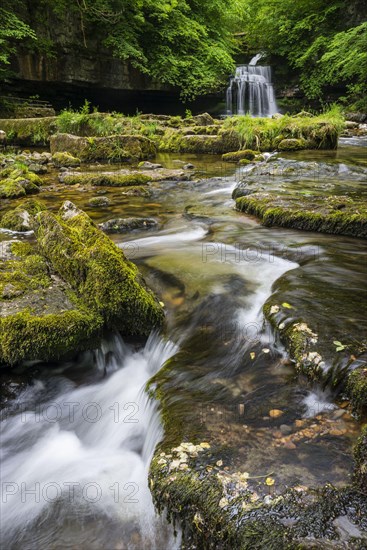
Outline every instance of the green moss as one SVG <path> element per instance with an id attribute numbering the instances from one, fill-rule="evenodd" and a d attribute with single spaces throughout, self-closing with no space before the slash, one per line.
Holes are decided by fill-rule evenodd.
<path id="1" fill-rule="evenodd" d="M 59 167 L 61 166 L 70 167 L 75 167 L 80 165 L 80 159 L 66 152 L 58 152 L 53 154 L 52 159 L 55 165 Z"/>
<path id="2" fill-rule="evenodd" d="M 0 120 L 0 128 L 6 132 L 8 144 L 23 145 L 23 146 L 44 145 L 49 142 L 49 137 L 56 128 L 56 117 L 44 117 L 40 118 L 10 119 L 4 119 Z"/>
<path id="3" fill-rule="evenodd" d="M 40 250 L 50 261 L 55 269 L 77 292 L 86 305 L 103 317 L 108 327 L 130 334 L 148 334 L 153 328 L 163 323 L 163 311 L 153 295 L 146 287 L 135 265 L 127 261 L 123 253 L 103 232 L 98 229 L 84 212 L 80 212 L 66 221 L 60 216 L 55 216 L 48 212 L 41 212 L 36 218 L 35 231 Z"/>
<path id="4" fill-rule="evenodd" d="M 31 228 L 32 217 L 36 215 L 39 212 L 45 209 L 45 206 L 33 199 L 27 199 L 18 206 L 13 210 L 8 211 L 1 217 L 0 222 L 0 226 L 14 231 L 29 231 Z"/>
<path id="5" fill-rule="evenodd" d="M 305 140 L 301 138 L 296 139 L 294 138 L 290 138 L 286 139 L 281 139 L 277 147 L 279 151 L 293 151 L 305 149 L 307 145 L 306 140 Z"/>
<path id="6" fill-rule="evenodd" d="M 25 360 L 39 359 L 43 360 L 56 359 L 76 350 L 85 349 L 94 345 L 97 334 L 101 331 L 103 320 L 94 313 L 83 310 L 70 310 L 65 312 L 40 316 L 35 316 L 30 311 L 25 311 L 0 319 L 1 336 L 0 343 L 0 363 L 12 365 Z"/>
<path id="7" fill-rule="evenodd" d="M 223 122 L 223 127 L 230 129 L 237 133 L 240 139 L 242 148 L 255 148 L 263 151 L 276 149 L 280 141 L 286 139 L 298 139 L 305 140 L 308 148 L 331 149 L 336 149 L 338 137 L 344 128 L 344 120 L 340 110 L 334 108 L 321 115 L 317 116 L 307 116 L 293 117 L 286 115 L 282 117 L 274 119 L 264 118 L 253 118 L 248 115 L 229 117 Z"/>
<path id="8" fill-rule="evenodd" d="M 101 174 L 97 175 L 92 173 L 90 174 L 81 174 L 75 173 L 73 174 L 63 176 L 62 181 L 67 185 L 84 184 L 89 184 L 93 186 L 101 186 L 122 187 L 129 186 L 144 185 L 151 181 L 150 177 L 144 174 L 135 173 L 127 174 Z"/>
<path id="9" fill-rule="evenodd" d="M 156 154 L 156 148 L 154 142 L 150 139 L 141 135 L 115 135 L 103 137 L 81 137 L 69 134 L 56 134 L 50 138 L 50 146 L 52 154 L 65 151 L 81 160 L 90 162 L 102 160 L 107 160 L 115 162 L 128 162 L 151 158 Z"/>
<path id="10" fill-rule="evenodd" d="M 39 187 L 43 181 L 37 175 L 29 170 L 27 166 L 19 162 L 17 162 L 12 165 L 0 171 L 0 198 L 8 198 L 8 199 L 21 197 L 27 194 L 39 193 Z"/>
<path id="11" fill-rule="evenodd" d="M 353 409 L 354 413 L 360 416 L 367 416 L 367 369 L 362 367 L 356 369 L 350 373 L 347 382 L 346 393 L 350 399 Z"/>
<path id="12" fill-rule="evenodd" d="M 303 197 L 301 204 L 298 196 L 290 196 L 284 197 L 268 193 L 256 193 L 249 196 L 240 197 L 236 201 L 236 207 L 239 211 L 259 217 L 265 226 L 273 226 L 288 227 L 303 230 L 345 235 L 354 237 L 367 238 L 367 206 L 365 201 L 341 196 L 320 197 L 314 196 L 309 198 Z M 340 204 L 343 208 L 339 209 Z"/>
<path id="13" fill-rule="evenodd" d="M 251 161 L 255 159 L 256 155 L 259 154 L 255 151 L 251 151 L 253 150 L 245 149 L 247 150 L 241 150 L 239 151 L 226 153 L 222 155 L 222 160 L 228 162 L 239 162 L 239 161 L 244 159 L 245 160 Z"/>
<path id="14" fill-rule="evenodd" d="M 13 260 L 6 262 L 6 269 L 2 269 L 0 272 L 0 296 L 1 296 L 7 284 L 11 284 L 18 291 L 23 293 L 29 290 L 37 290 L 43 288 L 47 288 L 51 282 L 49 275 L 47 263 L 43 257 L 34 253 L 25 256 L 20 260 Z M 18 255 L 22 250 L 16 248 L 14 243 L 13 253 Z"/>
<path id="15" fill-rule="evenodd" d="M 0 198 L 9 199 L 21 197 L 26 195 L 26 191 L 24 187 L 17 182 L 11 179 L 7 179 L 0 180 Z"/>
<path id="16" fill-rule="evenodd" d="M 360 436 L 354 450 L 355 467 L 353 481 L 358 487 L 361 492 L 367 495 L 367 424 L 365 424 L 363 428 Z"/>

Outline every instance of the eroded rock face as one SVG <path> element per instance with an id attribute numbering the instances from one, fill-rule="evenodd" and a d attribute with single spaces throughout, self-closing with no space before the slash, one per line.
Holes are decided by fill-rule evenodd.
<path id="1" fill-rule="evenodd" d="M 154 144 L 150 139 L 143 136 L 120 135 L 104 137 L 92 137 L 94 138 L 81 137 L 70 134 L 57 134 L 50 137 L 50 148 L 53 155 L 62 152 L 66 152 L 75 157 L 83 161 L 95 161 L 99 160 L 122 161 L 134 161 L 148 159 L 154 156 L 156 152 L 156 148 Z"/>

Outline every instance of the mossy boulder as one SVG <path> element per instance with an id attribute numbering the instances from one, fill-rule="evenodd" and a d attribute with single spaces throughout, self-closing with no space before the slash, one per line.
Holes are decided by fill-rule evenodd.
<path id="1" fill-rule="evenodd" d="M 133 172 L 129 174 L 124 173 L 120 174 L 111 172 L 113 173 L 102 173 L 98 174 L 92 173 L 65 173 L 60 176 L 60 181 L 67 185 L 74 185 L 78 184 L 96 186 L 109 186 L 114 187 L 137 186 L 144 185 L 151 181 L 151 177 L 147 175 L 136 172 Z"/>
<path id="2" fill-rule="evenodd" d="M 85 305 L 96 314 L 101 316 L 109 328 L 121 331 L 126 334 L 148 335 L 153 328 L 161 325 L 164 318 L 163 310 L 152 293 L 146 286 L 135 265 L 127 260 L 122 252 L 101 230 L 96 227 L 90 218 L 67 200 L 56 217 L 49 212 L 40 212 L 35 219 L 35 232 L 40 250 L 51 263 L 56 272 L 76 291 Z"/>
<path id="3" fill-rule="evenodd" d="M 6 132 L 7 136 L 7 143 L 10 144 L 27 146 L 44 145 L 48 143 L 50 136 L 56 129 L 56 125 L 57 117 L 32 118 L 0 119 L 0 128 Z"/>
<path id="4" fill-rule="evenodd" d="M 59 152 L 67 152 L 73 156 L 78 158 L 82 161 L 86 161 L 90 162 L 104 160 L 121 162 L 125 161 L 129 162 L 142 160 L 152 158 L 156 153 L 156 148 L 154 142 L 148 138 L 140 135 L 116 135 L 104 137 L 81 137 L 70 134 L 57 134 L 50 137 L 50 148 L 53 155 Z"/>
<path id="5" fill-rule="evenodd" d="M 304 139 L 300 138 L 297 139 L 293 138 L 289 138 L 287 139 L 282 139 L 277 145 L 278 150 L 281 151 L 293 151 L 305 149 L 307 147 L 307 143 Z"/>
<path id="6" fill-rule="evenodd" d="M 315 196 L 303 197 L 301 201 L 299 196 L 293 195 L 280 195 L 273 193 L 256 193 L 236 199 L 236 210 L 259 217 L 265 226 L 276 226 L 292 228 L 309 231 L 314 231 L 363 238 L 367 238 L 367 203 L 362 199 L 354 199 L 350 197 L 340 196 L 319 197 Z"/>
<path id="7" fill-rule="evenodd" d="M 94 346 L 97 337 L 102 331 L 103 319 L 83 306 L 69 286 L 56 276 L 35 246 L 25 242 L 9 241 L 2 244 L 0 248 L 1 257 L 0 284 L 0 364 L 13 365 L 26 360 L 45 360 L 56 359 L 72 352 Z"/>
<path id="8" fill-rule="evenodd" d="M 52 155 L 52 160 L 57 167 L 76 167 L 80 165 L 80 159 L 71 155 L 70 153 L 64 152 L 57 152 Z"/>
<path id="9" fill-rule="evenodd" d="M 39 192 L 39 187 L 43 181 L 25 165 L 21 163 L 17 162 L 1 170 L 0 175 L 0 198 L 5 198 L 9 199 L 21 197 L 30 194 L 34 194 Z"/>
<path id="10" fill-rule="evenodd" d="M 354 369 L 349 375 L 347 383 L 346 392 L 352 403 L 355 414 L 362 416 L 367 416 L 367 368 L 363 367 Z"/>
<path id="11" fill-rule="evenodd" d="M 93 198 L 89 199 L 88 204 L 93 207 L 105 207 L 109 205 L 110 204 L 110 200 L 108 197 L 100 196 L 98 197 L 91 197 Z"/>
<path id="12" fill-rule="evenodd" d="M 259 154 L 255 151 L 251 151 L 253 150 L 245 149 L 247 150 L 243 150 L 232 152 L 227 153 L 222 155 L 222 160 L 226 162 L 238 162 L 241 160 L 246 160 L 251 161 L 255 159 L 255 157 Z"/>
<path id="13" fill-rule="evenodd" d="M 354 451 L 355 466 L 354 477 L 354 481 L 363 493 L 367 496 L 367 424 L 365 424 L 363 428 Z"/>
<path id="14" fill-rule="evenodd" d="M 32 229 L 32 218 L 39 212 L 47 208 L 41 203 L 33 199 L 27 199 L 14 209 L 6 212 L 0 219 L 0 225 L 1 227 L 15 231 L 24 232 Z"/>
<path id="15" fill-rule="evenodd" d="M 176 130 L 169 127 L 161 138 L 159 144 L 159 150 L 163 151 L 200 154 L 220 154 L 228 152 L 240 147 L 240 138 L 235 132 L 231 131 L 219 130 L 218 135 L 212 134 L 198 134 L 188 135 L 180 129 Z"/>

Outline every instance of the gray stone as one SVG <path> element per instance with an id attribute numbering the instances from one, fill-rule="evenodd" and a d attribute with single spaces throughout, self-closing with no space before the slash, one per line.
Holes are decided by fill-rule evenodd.
<path id="1" fill-rule="evenodd" d="M 112 219 L 98 225 L 105 233 L 123 233 L 135 230 L 141 230 L 155 228 L 159 225 L 156 220 L 152 218 L 115 218 L 117 219 Z"/>

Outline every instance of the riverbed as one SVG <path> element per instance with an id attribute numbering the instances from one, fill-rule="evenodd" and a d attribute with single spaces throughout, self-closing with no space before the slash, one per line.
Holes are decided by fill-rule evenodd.
<path id="1" fill-rule="evenodd" d="M 157 404 L 149 400 L 143 388 L 170 357 L 174 362 L 170 377 L 168 400 L 176 422 L 190 426 L 192 437 L 213 444 L 225 470 L 249 473 L 259 499 L 273 497 L 289 487 L 319 486 L 329 483 L 339 487 L 348 483 L 353 467 L 352 450 L 361 426 L 348 412 L 341 396 L 330 387 L 323 388 L 295 374 L 294 367 L 277 335 L 263 317 L 262 307 L 272 296 L 319 334 L 326 370 L 333 368 L 336 356 L 325 343 L 332 341 L 363 341 L 367 326 L 362 304 L 366 296 L 365 240 L 262 226 L 255 218 L 235 211 L 231 194 L 247 168 L 226 164 L 216 155 L 158 155 L 157 161 L 167 168 L 177 167 L 176 160 L 195 165 L 191 180 L 153 183 L 149 197 L 123 195 L 121 188 L 106 191 L 112 205 L 96 209 L 89 205 L 90 194 L 78 187 L 43 193 L 41 198 L 52 208 L 58 208 L 66 198 L 85 210 L 98 223 L 113 217 L 148 216 L 158 220 L 158 229 L 112 236 L 130 259 L 138 264 L 149 285 L 158 293 L 166 309 L 167 325 L 163 334 L 152 334 L 145 345 L 137 341 L 124 342 L 119 335 L 109 333 L 100 349 L 80 355 L 77 360 L 55 364 L 36 363 L 1 373 L 2 386 L 7 388 L 2 411 L 2 545 L 7 548 L 169 549 L 180 546 L 180 537 L 154 510 L 148 485 L 149 463 L 155 447 L 163 436 Z M 341 191 L 364 195 L 367 177 L 348 180 L 348 169 L 360 168 L 366 177 L 366 143 L 362 140 L 343 140 L 337 151 L 310 151 L 281 155 L 286 159 L 324 163 L 346 167 Z M 314 180 L 296 182 L 304 193 L 320 185 L 319 172 Z M 269 477 L 275 481 L 270 490 L 264 481 Z"/>

